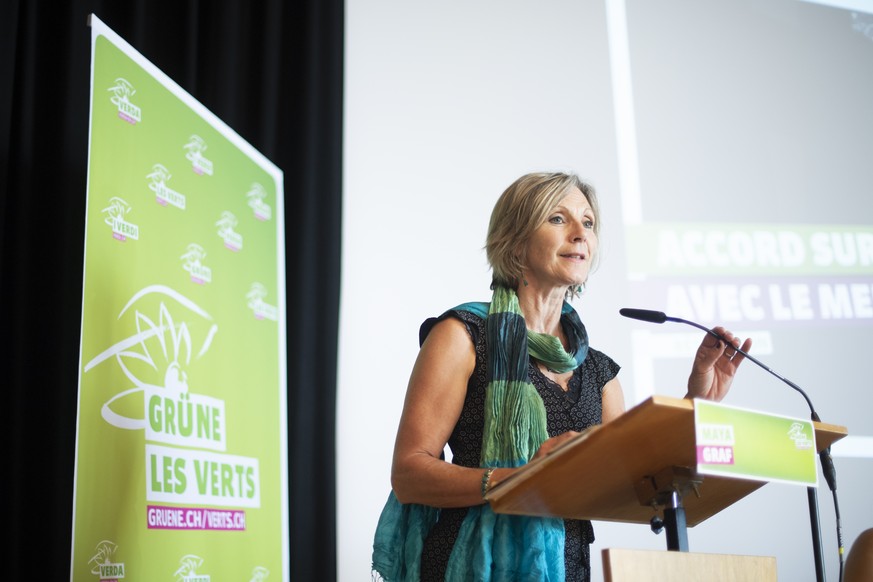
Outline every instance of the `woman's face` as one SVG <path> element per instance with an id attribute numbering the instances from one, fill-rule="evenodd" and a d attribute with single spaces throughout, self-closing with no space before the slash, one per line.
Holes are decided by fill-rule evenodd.
<path id="1" fill-rule="evenodd" d="M 595 215 L 585 195 L 574 186 L 549 214 L 545 222 L 536 229 L 527 244 L 526 263 L 524 275 L 529 285 L 534 283 L 539 287 L 553 287 L 565 289 L 567 286 L 583 284 L 587 279 L 594 254 L 597 249 L 597 240 L 594 230 Z"/>

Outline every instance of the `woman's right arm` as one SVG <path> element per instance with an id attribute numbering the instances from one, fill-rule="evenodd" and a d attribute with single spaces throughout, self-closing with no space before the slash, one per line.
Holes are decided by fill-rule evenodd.
<path id="1" fill-rule="evenodd" d="M 395 443 L 391 480 L 394 491 L 401 503 L 416 503 L 439 507 L 465 507 L 482 503 L 481 484 L 484 469 L 463 467 L 441 460 L 440 456 L 459 418 L 465 400 L 468 382 L 475 366 L 475 353 L 473 344 L 464 323 L 452 316 L 435 325 L 422 345 L 410 378 Z"/>

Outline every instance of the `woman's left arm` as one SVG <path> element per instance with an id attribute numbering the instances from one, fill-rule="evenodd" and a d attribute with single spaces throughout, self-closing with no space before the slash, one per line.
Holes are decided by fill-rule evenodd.
<path id="1" fill-rule="evenodd" d="M 604 424 L 616 418 L 625 412 L 625 403 L 623 394 L 623 390 L 617 377 L 615 377 L 604 385 L 602 392 L 602 423 Z"/>
<path id="2" fill-rule="evenodd" d="M 751 338 L 747 338 L 740 347 L 740 341 L 729 331 L 720 326 L 713 328 L 713 331 L 723 337 L 726 342 L 718 339 L 709 334 L 704 337 L 696 353 L 688 381 L 688 391 L 685 398 L 702 398 L 715 401 L 721 401 L 729 391 L 734 376 L 740 364 L 746 358 L 739 352 L 735 350 L 739 347 L 743 352 L 748 352 L 752 344 Z"/>

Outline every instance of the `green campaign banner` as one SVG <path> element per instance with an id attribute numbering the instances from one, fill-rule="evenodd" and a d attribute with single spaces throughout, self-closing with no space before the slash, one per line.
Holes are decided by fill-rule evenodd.
<path id="1" fill-rule="evenodd" d="M 697 473 L 727 476 L 753 480 L 817 486 L 817 453 L 814 427 L 811 421 L 747 410 L 705 400 L 694 399 Z"/>
<path id="2" fill-rule="evenodd" d="M 71 578 L 72 582 L 127 580 L 206 582 L 213 580 L 263 581 L 288 579 L 287 461 L 283 185 L 283 173 L 92 14 L 90 21 L 92 41 L 91 98 L 77 425 Z"/>

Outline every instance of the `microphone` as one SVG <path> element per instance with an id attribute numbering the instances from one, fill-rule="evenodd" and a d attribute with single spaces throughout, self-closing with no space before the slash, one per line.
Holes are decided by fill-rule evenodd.
<path id="1" fill-rule="evenodd" d="M 623 308 L 618 311 L 622 316 L 647 322 L 660 324 L 668 321 L 682 323 L 698 328 L 728 344 L 724 337 L 700 324 L 680 318 L 667 316 L 664 312 L 631 308 Z M 795 383 L 780 375 L 746 352 L 729 344 L 736 351 L 785 383 L 801 394 L 806 401 L 811 412 L 812 421 L 820 422 L 820 418 L 807 394 Z M 828 448 L 822 450 L 819 454 L 823 469 L 823 473 L 831 491 L 836 491 L 836 478 L 834 466 Z"/>
<path id="2" fill-rule="evenodd" d="M 622 308 L 619 312 L 623 316 L 648 322 L 655 323 L 663 323 L 669 319 L 663 312 L 631 308 Z"/>
<path id="3" fill-rule="evenodd" d="M 657 311 L 629 308 L 622 308 L 618 312 L 623 316 L 647 322 L 660 324 L 667 321 L 683 323 L 697 328 L 715 337 L 721 341 L 731 346 L 736 351 L 768 372 L 784 382 L 801 394 L 806 401 L 811 412 L 812 421 L 820 422 L 820 419 L 808 395 L 798 386 L 786 378 L 780 375 L 746 352 L 739 348 L 734 348 L 724 337 L 700 324 L 680 318 L 667 316 L 665 313 Z"/>

